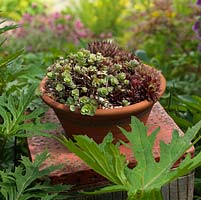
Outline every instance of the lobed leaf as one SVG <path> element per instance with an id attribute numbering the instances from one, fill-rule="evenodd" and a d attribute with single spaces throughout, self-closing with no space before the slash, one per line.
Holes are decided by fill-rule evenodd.
<path id="1" fill-rule="evenodd" d="M 156 162 L 152 152 L 153 146 L 159 129 L 154 130 L 151 135 L 147 135 L 147 129 L 144 124 L 134 117 L 131 117 L 131 133 L 121 128 L 122 133 L 126 136 L 130 143 L 129 145 L 123 143 L 126 147 L 131 149 L 137 161 L 137 166 L 132 169 L 128 168 L 125 156 L 122 156 L 119 151 L 118 146 L 112 143 L 111 134 L 107 135 L 101 144 L 97 144 L 91 139 L 86 136 L 75 136 L 76 143 L 68 139 L 60 140 L 69 150 L 77 155 L 91 167 L 95 171 L 103 176 L 116 185 L 114 186 L 109 186 L 98 191 L 93 192 L 93 194 L 100 194 L 106 192 L 112 192 L 122 190 L 126 190 L 128 195 L 128 200 L 134 199 L 138 196 L 145 200 L 150 195 L 156 199 L 162 199 L 160 191 L 162 186 L 190 172 L 197 167 L 201 165 L 201 152 L 195 157 L 191 159 L 188 154 L 177 169 L 172 170 L 174 163 L 182 157 L 188 149 L 192 146 L 191 141 L 197 134 L 201 127 L 201 121 L 192 127 L 188 129 L 184 136 L 180 137 L 177 131 L 173 131 L 172 136 L 172 141 L 168 144 L 167 144 L 160 140 L 160 161 Z"/>
<path id="2" fill-rule="evenodd" d="M 107 138 L 111 137 L 110 136 L 110 135 L 107 136 L 104 141 L 104 145 L 98 145 L 91 139 L 87 137 L 80 135 L 79 136 L 75 136 L 76 144 L 73 143 L 73 141 L 65 139 L 61 142 L 71 151 L 74 152 L 80 157 L 92 168 L 98 173 L 105 177 L 111 181 L 117 184 L 121 184 L 124 182 L 126 185 L 125 181 L 125 177 L 123 171 L 126 166 L 125 157 L 121 156 L 119 152 L 119 151 L 115 149 L 115 145 L 111 143 L 107 143 Z M 119 170 L 118 174 L 116 174 L 115 170 Z M 112 154 L 108 154 L 107 152 L 108 151 Z"/>
<path id="3" fill-rule="evenodd" d="M 27 200 L 33 198 L 39 198 L 39 197 L 44 199 L 47 198 L 47 192 L 48 193 L 61 192 L 70 189 L 70 186 L 66 185 L 59 185 L 55 186 L 50 184 L 49 182 L 40 183 L 33 184 L 37 179 L 49 174 L 50 173 L 61 168 L 61 165 L 53 166 L 51 166 L 42 170 L 40 170 L 40 168 L 43 163 L 48 157 L 48 155 L 46 151 L 41 154 L 37 155 L 34 162 L 32 162 L 26 157 L 22 156 L 21 165 L 17 167 L 16 168 L 14 172 L 9 171 L 11 170 L 0 171 L 0 187 L 1 185 L 0 191 L 6 200 Z M 55 197 L 58 194 L 53 194 L 48 197 L 53 196 Z"/>
<path id="4" fill-rule="evenodd" d="M 9 96 L 5 94 L 3 94 L 0 98 L 0 115 L 3 120 L 3 121 L 0 126 L 0 136 L 2 136 L 6 138 L 13 136 L 20 136 L 24 137 L 25 135 L 26 134 L 21 134 L 21 132 L 28 131 L 36 134 L 39 135 L 40 133 L 43 134 L 44 130 L 49 130 L 57 127 L 56 126 L 56 125 L 48 123 L 44 124 L 43 125 L 40 121 L 40 117 L 44 111 L 43 109 L 37 109 L 30 113 L 26 114 L 26 110 L 33 98 L 35 90 L 37 86 L 38 85 L 34 84 L 31 86 L 27 92 L 23 91 L 19 101 L 18 100 L 17 98 L 11 95 Z"/>

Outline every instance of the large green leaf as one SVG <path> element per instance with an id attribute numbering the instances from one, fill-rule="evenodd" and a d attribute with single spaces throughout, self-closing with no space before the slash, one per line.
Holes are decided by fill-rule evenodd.
<path id="1" fill-rule="evenodd" d="M 77 145 L 74 144 L 73 141 L 69 140 L 69 141 L 65 138 L 61 139 L 60 141 L 72 151 L 75 152 L 79 156 L 87 163 L 97 172 L 103 176 L 106 177 L 113 182 L 120 185 L 121 184 L 127 184 L 126 182 L 126 178 L 124 174 L 124 169 L 126 166 L 125 160 L 125 156 L 121 155 L 116 147 L 111 143 L 112 139 L 111 133 L 107 135 L 104 140 L 103 144 L 99 146 L 91 139 L 87 137 L 83 136 L 76 136 Z M 93 149 L 93 151 L 90 150 Z"/>
<path id="2" fill-rule="evenodd" d="M 91 139 L 86 136 L 75 136 L 76 143 L 65 138 L 59 138 L 58 140 L 64 144 L 68 149 L 76 154 L 83 160 L 95 171 L 103 176 L 116 185 L 115 187 L 111 186 L 96 191 L 93 193 L 99 193 L 123 190 L 127 192 L 129 200 L 134 199 L 146 199 L 149 195 L 153 199 L 161 199 L 161 195 L 160 193 L 161 187 L 179 177 L 188 173 L 197 167 L 201 165 L 201 155 L 200 153 L 192 159 L 188 156 L 183 160 L 178 168 L 172 171 L 173 164 L 182 157 L 188 149 L 192 146 L 191 141 L 197 134 L 201 127 L 201 121 L 191 128 L 190 127 L 184 136 L 180 137 L 177 131 L 173 131 L 171 143 L 167 144 L 162 141 L 160 143 L 160 161 L 155 161 L 152 151 L 155 140 L 159 129 L 156 129 L 151 135 L 147 136 L 147 127 L 135 117 L 132 117 L 131 122 L 131 133 L 121 128 L 122 133 L 126 136 L 130 143 L 125 145 L 132 150 L 134 156 L 137 161 L 137 166 L 132 169 L 128 168 L 126 158 L 119 151 L 118 145 L 112 144 L 111 134 L 107 135 L 101 144 L 97 144 Z"/>

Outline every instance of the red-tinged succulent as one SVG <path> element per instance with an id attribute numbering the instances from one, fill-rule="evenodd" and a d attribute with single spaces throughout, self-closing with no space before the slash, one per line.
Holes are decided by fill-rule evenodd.
<path id="1" fill-rule="evenodd" d="M 160 75 L 157 70 L 143 64 L 138 57 L 120 48 L 115 43 L 104 41 L 96 41 L 88 45 L 88 49 L 82 49 L 76 53 L 68 55 L 66 58 L 62 58 L 48 68 L 48 80 L 46 84 L 46 90 L 52 98 L 61 103 L 68 104 L 73 112 L 77 108 L 80 110 L 81 114 L 88 115 L 94 115 L 97 108 L 106 109 L 130 105 L 145 100 L 156 102 L 159 96 L 160 80 Z"/>
<path id="2" fill-rule="evenodd" d="M 88 44 L 88 49 L 90 52 L 95 54 L 99 52 L 100 53 L 105 57 L 112 57 L 112 58 L 117 55 L 119 51 L 119 47 L 118 47 L 113 43 L 109 41 L 95 41 Z"/>
<path id="3" fill-rule="evenodd" d="M 88 44 L 88 49 L 90 52 L 95 54 L 99 52 L 100 53 L 105 57 L 109 57 L 113 62 L 114 63 L 124 64 L 127 61 L 134 60 L 134 59 L 140 62 L 140 59 L 136 56 L 135 55 L 120 48 L 114 43 L 110 41 L 95 41 Z"/>
<path id="4" fill-rule="evenodd" d="M 153 68 L 152 68 L 148 66 L 144 65 L 142 66 L 136 67 L 135 72 L 131 77 L 130 81 L 131 83 L 131 93 L 130 93 L 133 99 L 133 101 L 139 102 L 143 100 L 153 101 L 154 102 L 158 100 L 160 89 L 160 79 L 159 72 Z"/>

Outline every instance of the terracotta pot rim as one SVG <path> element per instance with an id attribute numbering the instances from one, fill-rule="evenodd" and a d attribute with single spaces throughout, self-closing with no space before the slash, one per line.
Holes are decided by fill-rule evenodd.
<path id="1" fill-rule="evenodd" d="M 137 114 L 153 106 L 154 104 L 154 102 L 145 100 L 138 103 L 123 107 L 108 109 L 97 109 L 97 110 L 94 116 L 100 117 L 98 116 L 104 116 L 109 115 L 107 116 L 120 115 L 124 115 L 125 113 L 130 114 L 135 113 Z M 40 88 L 41 96 L 41 97 L 45 103 L 47 103 L 50 107 L 55 108 L 61 111 L 70 112 L 75 114 L 76 115 L 81 115 L 78 109 L 74 112 L 70 111 L 69 107 L 67 105 L 63 104 L 57 102 L 47 95 L 44 87 L 45 83 L 48 78 L 46 75 L 41 82 L 39 88 Z M 166 81 L 163 75 L 160 72 L 160 79 L 161 83 L 160 88 L 159 97 L 161 97 L 165 91 L 166 85 Z"/>

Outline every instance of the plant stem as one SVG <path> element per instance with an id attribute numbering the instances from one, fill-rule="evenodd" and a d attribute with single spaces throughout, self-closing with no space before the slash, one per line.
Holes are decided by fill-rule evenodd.
<path id="1" fill-rule="evenodd" d="M 3 162 L 3 156 L 4 158 L 3 154 L 4 156 L 3 152 L 4 154 L 4 149 L 7 139 L 3 137 L 0 137 L 0 166 L 1 166 Z"/>
<path id="2" fill-rule="evenodd" d="M 16 167 L 17 163 L 17 138 L 15 135 L 14 140 L 14 144 L 13 155 L 13 159 L 14 169 Z"/>
<path id="3" fill-rule="evenodd" d="M 130 195 L 130 197 L 128 193 L 128 197 L 127 200 L 149 200 L 147 199 L 156 200 L 163 200 L 162 194 L 160 190 L 156 190 L 156 189 L 154 190 L 148 191 L 144 191 L 141 193 L 137 193 L 139 194 L 132 196 L 134 195 Z"/>

